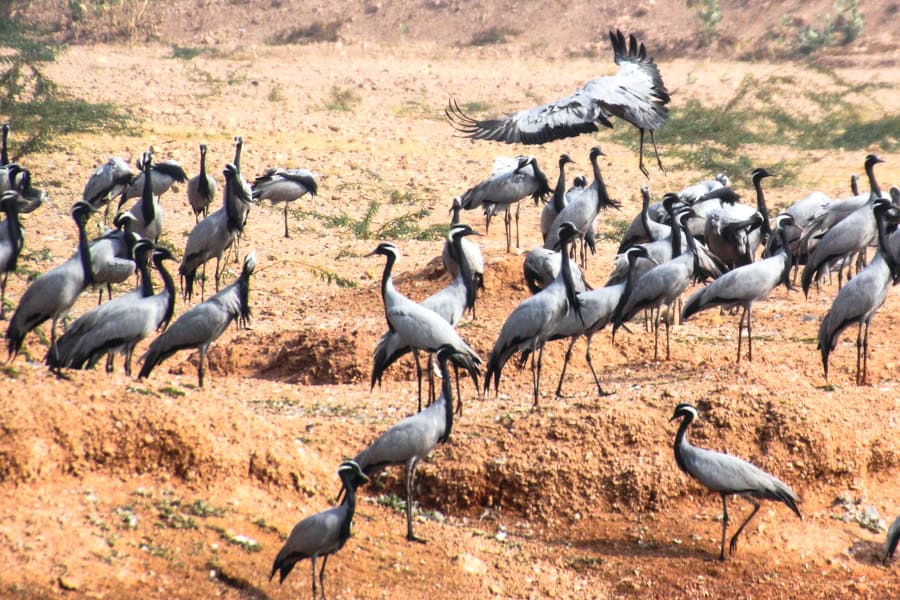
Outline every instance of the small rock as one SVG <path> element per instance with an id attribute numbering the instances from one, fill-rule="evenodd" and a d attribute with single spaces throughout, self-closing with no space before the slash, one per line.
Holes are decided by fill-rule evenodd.
<path id="1" fill-rule="evenodd" d="M 58 580 L 59 586 L 64 590 L 70 591 L 74 591 L 78 590 L 80 585 L 78 581 L 66 576 L 60 576 Z"/>
<path id="2" fill-rule="evenodd" d="M 487 572 L 487 567 L 483 560 L 469 554 L 465 553 L 458 556 L 457 560 L 462 570 L 468 574 L 483 575 Z"/>

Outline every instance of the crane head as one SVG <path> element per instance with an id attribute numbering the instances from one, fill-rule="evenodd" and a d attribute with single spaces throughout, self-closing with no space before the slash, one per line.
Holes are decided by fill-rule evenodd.
<path id="1" fill-rule="evenodd" d="M 670 418 L 670 422 L 680 418 L 688 418 L 690 421 L 698 417 L 697 409 L 688 403 L 680 403 L 675 408 L 674 415 Z"/>

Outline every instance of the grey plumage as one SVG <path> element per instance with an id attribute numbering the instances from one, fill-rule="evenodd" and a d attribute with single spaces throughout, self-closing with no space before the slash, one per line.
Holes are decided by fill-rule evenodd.
<path id="1" fill-rule="evenodd" d="M 631 268 L 625 282 L 593 290 L 583 291 L 577 295 L 580 306 L 580 315 L 571 310 L 557 325 L 549 339 L 553 340 L 569 338 L 570 342 L 567 348 L 556 392 L 557 397 L 561 396 L 565 373 L 575 344 L 580 337 L 585 336 L 587 340 L 585 357 L 594 379 L 600 396 L 608 395 L 603 389 L 593 366 L 590 349 L 593 335 L 602 330 L 610 321 L 621 297 L 628 294 L 635 279 L 635 263 L 640 257 L 653 262 L 644 246 L 638 245 L 627 249 L 625 253 L 626 259 Z"/>
<path id="2" fill-rule="evenodd" d="M 316 198 L 318 187 L 314 173 L 306 169 L 288 169 L 275 168 L 267 170 L 262 176 L 256 178 L 252 186 L 252 199 L 257 200 L 270 200 L 272 204 L 284 203 L 283 211 L 284 219 L 284 238 L 290 237 L 287 222 L 287 215 L 289 203 L 294 201 L 309 193 L 312 199 Z"/>
<path id="3" fill-rule="evenodd" d="M 640 213 L 636 216 L 623 235 L 616 254 L 623 254 L 627 249 L 636 244 L 655 241 L 668 238 L 670 231 L 670 227 L 662 222 L 658 222 L 650 217 L 649 211 L 651 200 L 648 185 L 641 186 L 642 207 Z"/>
<path id="4" fill-rule="evenodd" d="M 558 163 L 559 173 L 556 185 L 550 198 L 543 206 L 540 217 L 540 228 L 542 240 L 546 240 L 556 216 L 564 209 L 567 204 L 567 193 L 565 177 L 565 165 L 574 163 L 568 154 L 561 154 Z"/>
<path id="5" fill-rule="evenodd" d="M 89 216 L 95 210 L 87 203 L 79 201 L 72 207 L 72 215 L 78 229 L 78 252 L 67 261 L 36 278 L 28 287 L 20 300 L 15 312 L 9 323 L 6 334 L 8 353 L 10 360 L 18 354 L 26 334 L 47 320 L 51 319 L 51 351 L 55 352 L 56 340 L 56 322 L 67 313 L 85 288 L 93 282 L 90 250 L 85 229 L 85 225 Z"/>
<path id="6" fill-rule="evenodd" d="M 164 194 L 176 183 L 185 183 L 189 180 L 187 174 L 178 162 L 171 159 L 155 162 L 150 165 L 146 162 L 146 155 L 138 165 L 141 172 L 134 177 L 124 191 L 119 205 L 130 199 L 144 196 L 145 181 L 149 169 L 150 186 L 153 196 L 158 197 Z"/>
<path id="7" fill-rule="evenodd" d="M 562 267 L 562 257 L 560 252 L 547 249 L 543 247 L 536 247 L 527 254 L 523 263 L 523 272 L 526 284 L 531 292 L 535 294 L 550 285 L 557 277 Z M 592 289 L 586 280 L 583 271 L 574 263 L 570 262 L 575 290 L 580 293 Z"/>
<path id="8" fill-rule="evenodd" d="M 54 364 L 52 354 L 47 357 L 52 366 L 78 369 L 91 368 L 105 355 L 120 353 L 125 356 L 125 374 L 131 376 L 131 361 L 135 345 L 158 329 L 164 329 L 173 314 L 175 291 L 174 281 L 163 265 L 163 260 L 176 260 L 166 248 L 159 248 L 153 251 L 152 244 L 145 242 L 148 248 L 142 252 L 153 252 L 153 261 L 164 282 L 164 288 L 160 293 L 153 295 L 146 255 L 135 258 L 142 262 L 142 286 L 138 295 L 128 294 L 118 301 L 114 300 L 94 310 L 101 314 L 95 315 L 86 314 L 73 324 L 59 340 L 59 350 Z"/>
<path id="9" fill-rule="evenodd" d="M 842 261 L 860 252 L 864 252 L 867 247 L 874 242 L 877 236 L 877 230 L 872 207 L 875 200 L 881 198 L 881 190 L 874 173 L 874 166 L 884 161 L 875 155 L 871 154 L 866 157 L 865 167 L 870 187 L 870 194 L 866 202 L 832 227 L 824 234 L 807 261 L 801 277 L 801 285 L 806 296 L 812 282 L 817 280 L 822 272 L 837 261 Z"/>
<path id="10" fill-rule="evenodd" d="M 461 196 L 462 209 L 469 210 L 484 207 L 486 216 L 486 234 L 489 228 L 489 222 L 495 208 L 501 208 L 505 210 L 504 220 L 508 253 L 511 246 L 511 228 L 510 205 L 516 204 L 516 247 L 519 247 L 518 223 L 519 219 L 519 202 L 530 195 L 536 203 L 550 195 L 552 191 L 546 176 L 539 168 L 536 158 L 532 156 L 518 156 L 512 159 L 500 157 L 495 161 L 494 170 L 491 176 L 467 190 Z"/>
<path id="11" fill-rule="evenodd" d="M 446 443 L 449 439 L 453 424 L 453 398 L 448 362 L 457 351 L 452 345 L 444 345 L 437 350 L 437 358 L 442 378 L 442 392 L 437 401 L 417 414 L 404 419 L 382 434 L 367 448 L 358 454 L 355 460 L 367 476 L 372 477 L 384 468 L 393 465 L 406 465 L 406 496 L 407 540 L 420 542 L 425 541 L 414 535 L 412 517 L 415 473 L 419 461 L 424 458 L 440 443 Z"/>
<path id="12" fill-rule="evenodd" d="M 614 76 L 594 78 L 569 97 L 544 105 L 520 111 L 499 119 L 477 120 L 465 114 L 453 101 L 445 113 L 452 126 L 466 137 L 508 143 L 541 144 L 550 141 L 598 131 L 600 125 L 612 128 L 611 117 L 622 118 L 640 130 L 639 168 L 644 174 L 649 175 L 643 163 L 643 147 L 645 131 L 649 133 L 656 151 L 655 132 L 665 124 L 668 116 L 667 105 L 670 98 L 653 58 L 647 56 L 645 46 L 630 35 L 628 41 L 620 31 L 609 31 L 615 62 L 620 68 Z M 662 171 L 662 167 L 657 150 L 657 161 Z"/>
<path id="13" fill-rule="evenodd" d="M 589 155 L 594 177 L 592 184 L 586 188 L 576 198 L 572 199 L 556 218 L 547 237 L 544 242 L 544 248 L 554 250 L 559 242 L 559 233 L 561 225 L 566 222 L 572 223 L 581 239 L 585 240 L 589 237 L 589 232 L 593 232 L 594 223 L 600 210 L 612 207 L 618 209 L 620 204 L 609 197 L 598 163 L 599 157 L 604 155 L 599 146 L 594 146 L 590 151 Z M 581 265 L 585 265 L 586 253 L 582 244 L 581 259 Z"/>
<path id="14" fill-rule="evenodd" d="M 706 309 L 719 306 L 728 308 L 741 307 L 742 313 L 739 322 L 738 346 L 736 364 L 740 364 L 742 332 L 745 327 L 747 331 L 748 359 L 752 361 L 752 332 L 751 317 L 752 303 L 768 295 L 780 283 L 790 290 L 790 273 L 793 261 L 784 228 L 791 220 L 790 216 L 784 215 L 779 217 L 778 231 L 782 241 L 780 252 L 776 255 L 761 261 L 741 266 L 726 273 L 709 285 L 693 293 L 686 302 L 682 314 L 682 323 L 695 314 Z"/>
<path id="15" fill-rule="evenodd" d="M 865 269 L 844 285 L 835 298 L 828 312 L 821 322 L 818 333 L 818 349 L 820 350 L 825 377 L 828 378 L 828 364 L 830 354 L 834 349 L 842 331 L 854 323 L 858 324 L 856 379 L 857 386 L 865 383 L 867 375 L 868 330 L 872 317 L 885 301 L 894 279 L 900 275 L 900 265 L 897 258 L 888 246 L 884 220 L 888 212 L 897 213 L 888 200 L 880 198 L 873 203 L 872 211 L 878 233 L 877 237 L 879 249 L 875 257 Z"/>
<path id="16" fill-rule="evenodd" d="M 484 289 L 484 281 L 485 265 L 481 251 L 478 245 L 465 237 L 461 237 L 460 241 L 461 249 L 461 255 L 468 265 L 476 290 Z M 455 278 L 459 272 L 459 262 L 455 256 L 449 234 L 442 250 L 442 264 L 451 278 Z M 461 198 L 457 196 L 452 199 L 451 208 L 451 228 L 460 223 Z M 473 303 L 473 318 L 475 316 Z"/>
<path id="17" fill-rule="evenodd" d="M 108 297 L 111 297 L 111 286 L 125 281 L 135 273 L 135 264 L 132 257 L 132 245 L 141 236 L 132 232 L 128 232 L 129 224 L 133 218 L 129 213 L 122 213 L 115 218 L 114 223 L 117 229 L 110 230 L 92 241 L 90 245 L 93 276 L 93 282 L 95 286 L 106 286 Z M 103 288 L 101 287 L 97 303 L 102 299 Z"/>
<path id="18" fill-rule="evenodd" d="M 695 447 L 688 441 L 686 433 L 689 425 L 697 416 L 697 410 L 689 404 L 682 403 L 676 406 L 674 414 L 670 421 L 682 419 L 675 439 L 674 450 L 676 461 L 680 469 L 709 489 L 719 494 L 722 500 L 723 510 L 721 546 L 719 560 L 725 561 L 725 540 L 728 522 L 726 498 L 730 495 L 738 495 L 746 499 L 754 506 L 753 510 L 731 538 L 729 549 L 730 553 L 735 554 L 738 537 L 743 530 L 759 509 L 761 505 L 755 500 L 771 500 L 781 502 L 788 506 L 798 517 L 802 518 L 797 505 L 799 499 L 791 489 L 781 481 L 748 462 L 731 455 Z"/>
<path id="19" fill-rule="evenodd" d="M 110 157 L 106 163 L 97 167 L 92 173 L 83 190 L 83 200 L 91 204 L 95 209 L 105 205 L 104 221 L 106 221 L 112 198 L 119 197 L 135 176 L 126 162 L 121 157 Z"/>
<path id="20" fill-rule="evenodd" d="M 618 328 L 635 316 L 639 311 L 647 309 L 659 309 L 663 306 L 669 308 L 681 295 L 694 278 L 697 252 L 693 237 L 684 222 L 690 215 L 690 211 L 684 211 L 680 217 L 682 226 L 685 231 L 688 248 L 685 252 L 678 253 L 674 249 L 672 260 L 654 267 L 641 276 L 636 282 L 632 291 L 627 297 L 623 295 L 614 315 L 612 335 L 614 340 Z M 654 361 L 658 358 L 659 311 L 657 311 L 654 327 Z M 666 359 L 670 358 L 669 343 L 670 318 L 665 320 L 666 334 Z M 680 247 L 679 236 L 673 236 L 676 244 Z"/>
<path id="21" fill-rule="evenodd" d="M 208 217 L 209 207 L 216 195 L 217 189 L 217 185 L 215 179 L 207 171 L 206 164 L 207 148 L 206 144 L 200 144 L 199 148 L 200 152 L 200 172 L 189 180 L 187 186 L 187 195 L 189 203 L 195 215 L 195 222 L 199 222 L 201 213 L 204 217 Z"/>
<path id="22" fill-rule="evenodd" d="M 756 194 L 756 207 L 738 203 L 724 203 L 708 212 L 704 235 L 704 240 L 708 248 L 729 268 L 752 263 L 755 259 L 758 249 L 771 235 L 768 210 L 762 185 L 762 179 L 773 176 L 766 168 L 755 168 L 750 175 Z M 721 190 L 716 190 L 706 195 L 726 192 L 728 188 Z"/>
<path id="23" fill-rule="evenodd" d="M 568 245 L 579 231 L 569 222 L 563 224 L 558 235 L 561 245 L 560 250 L 562 266 L 555 280 L 544 289 L 521 302 L 506 319 L 491 351 L 484 383 L 484 395 L 489 392 L 492 378 L 495 392 L 499 392 L 499 380 L 505 363 L 516 353 L 531 354 L 534 406 L 538 407 L 541 366 L 543 347 L 559 323 L 570 310 L 579 314 L 580 306 L 576 297 L 568 253 Z"/>
<path id="24" fill-rule="evenodd" d="M 2 193 L 0 197 L 0 212 L 6 213 L 6 219 L 0 222 L 0 320 L 5 320 L 5 291 L 9 272 L 16 272 L 18 259 L 24 246 L 23 230 L 19 218 L 19 213 L 24 209 L 28 208 L 28 201 L 14 190 L 9 190 Z"/>
<path id="25" fill-rule="evenodd" d="M 182 280 L 182 293 L 185 301 L 191 301 L 197 269 L 203 266 L 205 274 L 205 263 L 211 259 L 216 258 L 215 279 L 215 289 L 219 291 L 222 258 L 235 241 L 237 236 L 244 226 L 245 218 L 251 200 L 250 191 L 240 178 L 234 165 L 229 163 L 223 172 L 225 177 L 225 188 L 222 207 L 195 225 L 188 237 L 182 261 L 179 267 L 179 274 Z M 205 293 L 205 276 L 201 282 L 201 298 Z"/>
<path id="26" fill-rule="evenodd" d="M 249 303 L 249 279 L 256 265 L 255 255 L 251 253 L 244 260 L 242 271 L 238 280 L 204 302 L 196 305 L 181 315 L 174 323 L 152 342 L 147 352 L 141 359 L 143 364 L 138 376 L 141 379 L 147 377 L 157 365 L 180 350 L 194 348 L 199 350 L 198 378 L 198 386 L 203 387 L 208 348 L 227 328 L 237 318 L 239 325 L 244 325 L 249 321 L 251 313 Z"/>
<path id="27" fill-rule="evenodd" d="M 376 347 L 373 359 L 373 367 L 370 384 L 380 383 L 384 371 L 399 358 L 411 350 L 423 350 L 434 353 L 442 345 L 450 345 L 458 352 L 457 362 L 467 370 L 476 382 L 481 359 L 461 338 L 449 322 L 433 311 L 411 300 L 397 291 L 394 287 L 391 274 L 394 264 L 399 257 L 399 251 L 396 246 L 390 243 L 381 243 L 370 255 L 380 254 L 386 258 L 381 285 L 381 290 L 388 330 L 381 338 Z M 416 361 L 419 378 L 419 397 L 421 402 L 421 371 L 416 353 Z"/>
<path id="28" fill-rule="evenodd" d="M 356 505 L 356 488 L 369 480 L 354 461 L 344 461 L 338 470 L 346 495 L 344 501 L 338 506 L 312 515 L 301 520 L 293 529 L 275 559 L 269 579 L 280 571 L 279 583 L 283 583 L 298 561 L 311 558 L 312 586 L 313 600 L 317 598 L 316 573 L 316 559 L 322 556 L 323 562 L 319 577 L 323 600 L 325 596 L 325 569 L 328 557 L 341 549 L 349 538 Z"/>
<path id="29" fill-rule="evenodd" d="M 70 367 L 72 354 L 82 335 L 101 324 L 110 313 L 117 311 L 121 307 L 128 307 L 140 299 L 153 294 L 152 284 L 149 275 L 149 262 L 153 249 L 153 245 L 151 241 L 134 239 L 129 245 L 135 265 L 140 277 L 140 284 L 136 289 L 111 299 L 89 310 L 81 315 L 71 323 L 57 341 L 56 353 L 48 352 L 44 361 L 52 368 Z M 111 372 L 113 367 L 111 356 L 107 363 L 107 372 Z M 134 238 L 134 234 L 125 234 Z"/>
<path id="30" fill-rule="evenodd" d="M 157 195 L 153 193 L 154 176 L 150 175 L 140 179 L 142 186 L 141 198 L 126 213 L 132 217 L 127 221 L 126 230 L 135 233 L 142 238 L 148 239 L 156 243 L 162 231 L 163 225 L 163 211 Z M 143 172 L 138 177 L 152 172 L 155 165 L 152 162 L 152 156 L 151 152 L 145 152 L 140 164 Z M 128 193 L 137 180 L 137 177 L 123 195 L 119 207 L 129 198 Z"/>

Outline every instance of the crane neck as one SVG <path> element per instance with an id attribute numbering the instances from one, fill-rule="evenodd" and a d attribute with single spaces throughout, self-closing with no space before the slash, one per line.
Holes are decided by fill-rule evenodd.
<path id="1" fill-rule="evenodd" d="M 878 251 L 880 252 L 889 268 L 892 278 L 900 277 L 900 263 L 893 254 L 888 246 L 888 235 L 886 229 L 884 210 L 875 210 L 875 217 L 877 232 L 877 243 Z"/>
<path id="2" fill-rule="evenodd" d="M 765 199 L 765 195 L 762 186 L 762 177 L 755 177 L 753 181 L 756 193 L 757 209 L 763 217 L 763 220 L 760 226 L 766 239 L 773 233 L 769 222 L 769 214 Z"/>
<path id="3" fill-rule="evenodd" d="M 141 207 L 141 212 L 145 227 L 153 222 L 156 217 L 156 204 L 152 189 L 152 169 L 148 167 L 144 173 L 145 177 L 142 194 Z"/>
<path id="4" fill-rule="evenodd" d="M 781 278 L 781 282 L 788 290 L 792 289 L 790 278 L 790 274 L 793 264 L 793 255 L 785 228 L 782 226 L 778 228 L 778 233 L 781 243 L 784 262 L 784 265 Z"/>
<path id="5" fill-rule="evenodd" d="M 684 454 L 685 449 L 691 445 L 687 439 L 687 430 L 693 419 L 692 415 L 685 415 L 680 424 L 676 436 L 674 444 L 674 452 L 677 464 L 681 470 L 687 473 L 687 469 Z"/>
<path id="6" fill-rule="evenodd" d="M 565 195 L 566 191 L 565 172 L 565 162 L 560 160 L 559 167 L 559 175 L 556 186 L 553 193 L 552 200 L 553 207 L 558 215 L 565 207 Z"/>
<path id="7" fill-rule="evenodd" d="M 250 289 L 249 282 L 252 271 L 247 268 L 245 264 L 238 282 L 238 294 L 240 314 L 238 316 L 238 323 L 240 327 L 244 327 L 248 326 L 251 316 L 251 309 L 249 303 L 249 293 Z M 173 303 L 174 301 L 174 293 L 173 295 Z"/>
<path id="8" fill-rule="evenodd" d="M 146 251 L 142 250 L 136 261 L 137 267 L 141 278 L 140 285 L 140 291 L 142 299 L 152 296 L 154 292 L 152 282 L 148 258 L 144 252 L 152 252 L 152 249 L 147 249 Z"/>
<path id="9" fill-rule="evenodd" d="M 566 297 L 570 308 L 574 310 L 584 325 L 584 319 L 581 312 L 581 304 L 577 297 L 572 270 L 571 260 L 568 251 L 570 239 L 562 242 L 560 251 L 561 253 L 561 266 L 560 275 L 562 276 Z"/>
<path id="10" fill-rule="evenodd" d="M 242 149 L 243 142 L 241 138 L 238 138 L 235 145 L 235 153 L 233 163 L 235 167 L 238 174 L 240 173 L 240 164 Z"/>
<path id="11" fill-rule="evenodd" d="M 476 299 L 476 288 L 470 266 L 463 252 L 462 244 L 463 236 L 457 235 L 453 237 L 451 245 L 451 257 L 456 260 L 459 268 L 459 275 L 462 279 L 466 292 L 465 309 L 473 310 Z"/>
<path id="12" fill-rule="evenodd" d="M 451 209 L 451 219 L 450 226 L 452 227 L 459 224 L 460 219 L 461 205 L 453 205 Z"/>
<path id="13" fill-rule="evenodd" d="M 342 502 L 342 506 L 346 506 L 346 513 L 340 525 L 339 539 L 344 540 L 350 537 L 352 520 L 355 512 L 356 502 L 356 487 L 353 483 L 342 478 L 345 494 Z"/>
<path id="14" fill-rule="evenodd" d="M 160 324 L 160 329 L 165 329 L 169 323 L 174 314 L 176 292 L 175 287 L 175 283 L 172 277 L 164 265 L 164 259 L 160 258 L 158 259 L 154 258 L 154 263 L 164 283 L 164 293 L 167 295 L 165 312 Z"/>
<path id="15" fill-rule="evenodd" d="M 86 219 L 76 218 L 76 223 L 78 230 L 78 249 L 84 277 L 84 286 L 86 287 L 94 283 L 94 276 L 92 268 L 90 249 L 90 245 L 87 238 L 86 227 Z"/>
<path id="16" fill-rule="evenodd" d="M 7 266 L 7 271 L 15 271 L 17 267 L 17 260 L 21 251 L 23 246 L 21 236 L 21 227 L 18 215 L 18 199 L 11 199 L 8 203 L 6 224 L 8 232 L 7 238 L 9 242 L 12 252 L 9 263 Z"/>
<path id="17" fill-rule="evenodd" d="M 640 215 L 641 223 L 649 240 L 653 242 L 653 238 L 651 234 L 650 228 L 648 210 L 649 212 L 650 197 L 649 192 L 643 188 L 641 189 L 642 199 L 642 207 Z"/>
<path id="18" fill-rule="evenodd" d="M 681 255 L 682 251 L 681 226 L 678 219 L 675 214 L 673 208 L 669 207 L 668 213 L 669 213 L 671 231 L 670 235 L 671 253 L 673 259 Z"/>
<path id="19" fill-rule="evenodd" d="M 593 156 L 591 159 L 592 167 L 594 178 L 594 184 L 597 190 L 597 210 L 611 204 L 608 194 L 600 169 L 598 156 Z"/>
<path id="20" fill-rule="evenodd" d="M 210 190 L 209 181 L 206 172 L 206 150 L 202 148 L 200 155 L 200 174 L 198 184 L 198 189 L 204 197 L 208 198 L 210 194 Z"/>
<path id="21" fill-rule="evenodd" d="M 391 252 L 385 254 L 386 258 L 385 266 L 383 272 L 381 286 L 381 290 L 383 302 L 386 312 L 388 307 L 389 297 L 395 292 L 392 280 L 391 273 L 397 256 Z M 393 331 L 393 327 L 388 319 L 388 326 L 391 331 Z"/>
<path id="22" fill-rule="evenodd" d="M 227 223 L 227 228 L 231 231 L 242 231 L 243 227 L 242 210 L 242 203 L 238 196 L 236 189 L 239 185 L 237 174 L 233 171 L 229 170 L 226 176 L 226 182 L 224 198 L 224 205 L 226 213 Z"/>
<path id="23" fill-rule="evenodd" d="M 870 199 L 880 198 L 882 194 L 880 186 L 877 181 L 874 171 L 874 167 L 876 163 L 867 161 L 865 168 L 870 187 Z"/>
<path id="24" fill-rule="evenodd" d="M 0 141 L 0 166 L 4 166 L 9 164 L 8 147 L 8 139 L 9 127 L 6 123 L 2 127 L 2 141 Z"/>
<path id="25" fill-rule="evenodd" d="M 444 407 L 445 429 L 438 441 L 444 443 L 448 442 L 452 430 L 454 415 L 452 388 L 449 370 L 447 362 L 450 358 L 446 358 L 441 361 L 439 366 L 441 373 L 442 380 L 441 385 L 442 389 L 441 394 L 444 400 Z"/>

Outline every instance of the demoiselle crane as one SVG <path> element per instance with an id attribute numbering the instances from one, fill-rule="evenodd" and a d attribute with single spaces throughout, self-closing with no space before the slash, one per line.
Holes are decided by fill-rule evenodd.
<path id="1" fill-rule="evenodd" d="M 777 230 L 781 240 L 781 249 L 775 256 L 739 267 L 726 273 L 707 286 L 693 293 L 685 303 L 682 315 L 682 322 L 689 320 L 694 314 L 712 307 L 723 307 L 727 308 L 740 307 L 742 311 L 738 327 L 739 331 L 736 364 L 740 365 L 742 333 L 745 327 L 747 331 L 748 359 L 752 361 L 752 319 L 751 312 L 753 303 L 765 297 L 778 285 L 783 284 L 789 290 L 793 289 L 790 283 L 790 274 L 793 262 L 790 246 L 784 227 L 793 220 L 789 215 L 778 216 Z"/>
<path id="2" fill-rule="evenodd" d="M 562 223 L 558 236 L 562 263 L 560 272 L 550 285 L 521 302 L 506 319 L 491 352 L 484 382 L 484 395 L 488 393 L 493 379 L 494 390 L 499 393 L 499 381 L 504 365 L 516 353 L 530 353 L 533 385 L 533 407 L 539 407 L 540 378 L 543 347 L 555 329 L 570 310 L 580 314 L 580 305 L 576 295 L 568 253 L 568 245 L 579 232 L 571 222 Z"/>
<path id="3" fill-rule="evenodd" d="M 249 279 L 256 266 L 255 254 L 251 252 L 244 260 L 242 271 L 237 280 L 204 302 L 194 306 L 180 316 L 174 323 L 152 342 L 148 350 L 142 358 L 143 364 L 138 376 L 139 379 L 146 378 L 157 365 L 180 350 L 195 348 L 199 351 L 198 386 L 203 388 L 208 348 L 227 328 L 237 318 L 239 325 L 246 325 L 250 318 L 251 313 L 249 303 Z"/>
<path id="4" fill-rule="evenodd" d="M 406 499 L 407 541 L 418 542 L 426 541 L 414 535 L 412 514 L 413 510 L 415 474 L 419 461 L 427 456 L 440 443 L 447 443 L 452 430 L 454 413 L 451 379 L 447 363 L 457 351 L 452 345 L 442 345 L 437 352 L 437 359 L 442 379 L 440 397 L 430 406 L 414 415 L 404 419 L 382 434 L 367 448 L 358 454 L 354 459 L 368 477 L 373 477 L 385 467 L 393 465 L 405 465 L 406 473 Z"/>
<path id="5" fill-rule="evenodd" d="M 748 462 L 731 455 L 695 447 L 688 441 L 686 433 L 689 426 L 697 416 L 697 410 L 689 404 L 683 403 L 677 405 L 673 416 L 670 420 L 682 419 L 675 440 L 674 447 L 675 459 L 680 469 L 709 489 L 719 494 L 722 500 L 723 511 L 721 544 L 719 560 L 725 561 L 725 539 L 729 520 L 726 500 L 728 495 L 737 495 L 744 498 L 753 505 L 754 509 L 730 539 L 729 550 L 732 555 L 736 552 L 738 537 L 760 508 L 759 500 L 770 500 L 785 503 L 801 520 L 802 517 L 797 506 L 799 499 L 791 489 L 781 481 Z"/>
<path id="6" fill-rule="evenodd" d="M 565 165 L 575 163 L 566 153 L 560 155 L 558 163 L 559 173 L 556 185 L 553 190 L 550 200 L 544 204 L 540 217 L 540 229 L 543 241 L 549 234 L 551 227 L 557 216 L 565 207 L 567 203 L 566 197 L 567 193 L 565 178 Z"/>
<path id="7" fill-rule="evenodd" d="M 505 211 L 505 228 L 508 253 L 511 246 L 511 220 L 509 209 L 511 204 L 516 204 L 516 247 L 519 248 L 519 202 L 530 195 L 536 203 L 544 199 L 552 193 L 547 177 L 539 167 L 534 156 L 519 156 L 512 159 L 501 157 L 496 160 L 491 176 L 465 191 L 461 196 L 462 209 L 469 210 L 485 206 L 487 216 L 486 225 L 486 233 L 493 210 L 491 207 L 503 207 Z"/>
<path id="8" fill-rule="evenodd" d="M 378 342 L 373 357 L 373 367 L 370 384 L 373 389 L 376 382 L 380 383 L 384 371 L 399 358 L 411 350 L 423 350 L 434 353 L 440 347 L 448 344 L 457 350 L 454 363 L 465 368 L 477 385 L 481 358 L 461 338 L 449 322 L 433 311 L 409 299 L 394 288 L 391 271 L 401 252 L 394 244 L 383 242 L 368 256 L 381 255 L 386 258 L 381 284 L 381 291 L 388 331 Z M 418 393 L 421 403 L 421 370 L 417 354 L 414 353 L 419 381 Z"/>
<path id="9" fill-rule="evenodd" d="M 221 273 L 220 268 L 223 257 L 227 251 L 234 243 L 239 232 L 243 229 L 245 216 L 251 201 L 248 191 L 241 181 L 233 164 L 228 164 L 223 172 L 225 177 L 225 188 L 222 207 L 195 225 L 188 237 L 179 271 L 182 282 L 182 293 L 185 301 L 191 301 L 197 269 L 202 266 L 205 274 L 205 265 L 211 258 L 216 258 L 215 277 L 215 290 L 219 291 Z M 205 296 L 205 276 L 201 280 L 201 297 Z"/>
<path id="10" fill-rule="evenodd" d="M 346 494 L 342 503 L 338 506 L 312 515 L 303 519 L 294 527 L 274 561 L 269 579 L 279 572 L 279 583 L 283 583 L 298 561 L 311 558 L 311 572 L 313 600 L 317 599 L 316 572 L 316 559 L 322 556 L 322 566 L 318 577 L 323 599 L 325 598 L 325 570 L 328 557 L 341 549 L 349 538 L 351 533 L 351 525 L 356 505 L 356 489 L 369 480 L 354 461 L 344 461 L 337 470 Z"/>
<path id="11" fill-rule="evenodd" d="M 263 175 L 256 178 L 252 186 L 252 199 L 257 200 L 270 200 L 271 204 L 283 203 L 284 227 L 284 238 L 290 238 L 287 222 L 288 205 L 308 193 L 314 199 L 317 193 L 318 187 L 314 173 L 306 169 L 288 169 L 274 168 L 266 171 Z"/>
<path id="12" fill-rule="evenodd" d="M 208 217 L 209 207 L 215 198 L 217 190 L 217 185 L 215 180 L 212 175 L 207 172 L 207 144 L 200 144 L 199 148 L 200 154 L 200 160 L 199 173 L 189 180 L 187 186 L 187 195 L 189 203 L 195 216 L 195 223 L 199 222 L 201 213 L 204 217 Z"/>
<path id="13" fill-rule="evenodd" d="M 47 320 L 51 319 L 51 352 L 55 353 L 56 345 L 56 325 L 59 318 L 67 314 L 83 290 L 93 282 L 90 248 L 85 228 L 89 215 L 95 211 L 87 202 L 79 201 L 74 204 L 71 213 L 78 230 L 78 252 L 66 262 L 48 271 L 37 278 L 30 284 L 21 298 L 8 326 L 6 334 L 9 361 L 19 353 L 26 334 Z"/>
<path id="14" fill-rule="evenodd" d="M 615 60 L 620 69 L 615 75 L 593 79 L 569 97 L 544 105 L 520 111 L 498 119 L 477 120 L 464 113 L 455 102 L 451 102 L 445 114 L 453 127 L 465 137 L 509 143 L 537 144 L 598 131 L 600 125 L 612 128 L 611 118 L 618 117 L 634 125 L 640 132 L 639 168 L 646 176 L 650 176 L 643 162 L 644 134 L 649 131 L 659 167 L 663 169 L 656 146 L 655 133 L 666 123 L 670 98 L 657 66 L 652 57 L 648 57 L 643 43 L 639 43 L 632 34 L 627 42 L 621 31 L 609 31 Z"/>
<path id="15" fill-rule="evenodd" d="M 829 356 L 834 349 L 843 330 L 856 322 L 858 329 L 857 342 L 856 385 L 864 385 L 867 378 L 868 333 L 870 323 L 875 313 L 883 304 L 894 281 L 900 274 L 900 263 L 888 246 L 885 219 L 890 211 L 892 220 L 896 220 L 898 209 L 892 206 L 889 200 L 878 198 L 873 204 L 872 210 L 876 224 L 878 249 L 875 257 L 867 267 L 842 287 L 820 325 L 818 335 L 818 347 L 821 353 L 823 367 L 827 381 Z"/>

